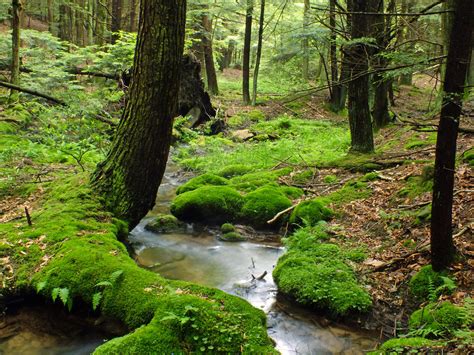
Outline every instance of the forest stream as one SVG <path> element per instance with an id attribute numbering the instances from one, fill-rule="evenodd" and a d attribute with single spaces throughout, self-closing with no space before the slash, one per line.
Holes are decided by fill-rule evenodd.
<path id="1" fill-rule="evenodd" d="M 248 300 L 252 305 L 263 310 L 267 315 L 268 333 L 275 342 L 278 350 L 283 354 L 359 354 L 375 348 L 377 341 L 373 334 L 331 324 L 327 325 L 327 320 L 318 317 L 277 296 L 277 289 L 271 275 L 275 264 L 285 250 L 276 242 L 244 242 L 236 243 L 219 241 L 213 231 L 188 225 L 187 232 L 179 234 L 157 234 L 147 231 L 144 227 L 151 217 L 147 217 L 131 232 L 130 241 L 136 254 L 136 260 L 142 266 L 158 273 L 167 278 L 183 280 L 217 288 Z M 170 162 L 159 190 L 155 209 L 149 214 L 169 213 L 169 206 L 176 188 L 181 184 L 178 168 Z M 261 280 L 253 279 L 252 275 L 257 278 L 267 271 L 266 276 Z"/>

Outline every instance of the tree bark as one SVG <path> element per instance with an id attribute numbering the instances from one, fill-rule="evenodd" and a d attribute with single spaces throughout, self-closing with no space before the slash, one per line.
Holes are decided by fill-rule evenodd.
<path id="1" fill-rule="evenodd" d="M 137 28 L 136 8 L 137 4 L 137 0 L 130 0 L 130 16 L 129 31 L 132 32 L 136 32 Z"/>
<path id="2" fill-rule="evenodd" d="M 244 41 L 243 58 L 243 66 L 242 71 L 243 75 L 242 84 L 243 102 L 246 104 L 250 104 L 250 57 L 251 41 L 252 21 L 254 2 L 254 0 L 247 0 L 246 18 L 245 29 Z"/>
<path id="3" fill-rule="evenodd" d="M 349 119 L 351 135 L 351 151 L 365 153 L 374 152 L 374 146 L 371 117 L 369 107 L 369 88 L 367 46 L 362 43 L 354 43 L 348 48 L 348 52 L 350 64 L 350 81 L 348 86 L 349 96 Z M 363 13 L 368 11 L 368 2 L 365 0 L 352 0 L 353 9 L 351 29 L 351 39 L 356 40 L 368 36 L 368 24 L 367 17 Z"/>
<path id="4" fill-rule="evenodd" d="M 105 160 L 99 164 L 91 179 L 92 186 L 104 199 L 105 206 L 118 217 L 128 222 L 131 230 L 146 214 L 155 205 L 156 194 L 166 166 L 171 138 L 173 118 L 176 114 L 179 88 L 181 63 L 184 46 L 184 34 L 186 15 L 186 0 L 142 0 L 140 6 L 139 26 L 132 78 L 127 104 L 113 140 L 112 146 Z"/>
<path id="5" fill-rule="evenodd" d="M 203 28 L 202 39 L 202 44 L 204 55 L 205 66 L 206 70 L 207 86 L 209 92 L 214 95 L 218 95 L 218 85 L 213 54 L 212 41 L 212 25 L 208 15 L 208 13 L 204 12 L 201 19 Z M 204 11 L 208 11 L 207 7 Z"/>
<path id="6" fill-rule="evenodd" d="M 12 56 L 11 73 L 10 82 L 14 85 L 18 85 L 20 81 L 20 58 L 19 54 L 20 48 L 20 28 L 22 13 L 23 9 L 21 0 L 12 0 Z M 12 89 L 11 94 L 13 94 L 16 92 Z"/>
<path id="7" fill-rule="evenodd" d="M 112 36 L 111 41 L 113 45 L 117 40 L 119 38 L 118 33 L 122 28 L 122 14 L 123 0 L 112 0 L 112 11 L 111 28 Z"/>
<path id="8" fill-rule="evenodd" d="M 457 135 L 468 68 L 471 48 L 472 31 L 474 24 L 474 3 L 470 0 L 454 0 L 454 6 L 455 10 L 450 37 L 449 48 L 443 89 L 444 93 L 437 139 L 432 207 L 431 230 L 431 258 L 433 269 L 439 271 L 448 267 L 454 258 L 455 249 L 452 236 L 452 211 L 454 180 Z"/>
<path id="9" fill-rule="evenodd" d="M 265 7 L 265 0 L 261 0 L 259 25 L 258 40 L 256 59 L 256 61 L 253 78 L 252 106 L 256 105 L 258 78 L 260 66 L 262 50 L 263 42 L 264 21 Z"/>
<path id="10" fill-rule="evenodd" d="M 336 112 L 340 111 L 343 107 L 340 107 L 341 97 L 341 86 L 338 82 L 338 77 L 337 48 L 336 41 L 337 37 L 335 29 L 336 29 L 336 25 L 335 6 L 336 0 L 330 0 L 330 12 L 329 16 L 330 36 L 330 44 L 329 49 L 330 57 L 331 79 L 330 101 L 330 105 L 332 110 Z"/>
<path id="11" fill-rule="evenodd" d="M 304 0 L 304 15 L 303 20 L 304 36 L 302 46 L 303 44 L 303 62 L 302 67 L 303 79 L 307 81 L 308 79 L 309 81 L 309 47 L 308 30 L 310 19 L 309 20 L 310 4 L 310 0 Z"/>
<path id="12" fill-rule="evenodd" d="M 406 41 L 410 41 L 414 36 L 413 29 L 411 28 L 417 21 L 410 22 L 406 24 L 405 31 L 401 31 L 402 42 Z M 411 86 L 412 84 L 412 73 L 408 73 L 400 75 L 399 82 L 400 85 L 404 85 Z M 402 0 L 402 13 L 408 13 L 412 12 L 414 3 L 413 4 L 413 0 Z M 407 48 L 407 50 L 413 51 L 413 44 L 411 41 Z"/>

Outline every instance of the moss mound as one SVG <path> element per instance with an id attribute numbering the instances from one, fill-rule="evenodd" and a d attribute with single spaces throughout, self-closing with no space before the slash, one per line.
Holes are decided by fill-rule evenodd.
<path id="1" fill-rule="evenodd" d="M 405 353 L 410 350 L 414 350 L 419 348 L 430 347 L 437 344 L 432 340 L 420 337 L 408 338 L 397 338 L 391 339 L 383 343 L 379 350 L 384 351 L 384 352 L 379 351 L 374 353 L 386 353 L 385 351 L 390 351 L 390 353 L 394 352 L 395 353 Z"/>
<path id="2" fill-rule="evenodd" d="M 227 232 L 220 236 L 219 239 L 220 240 L 228 242 L 237 242 L 246 240 L 247 239 L 240 234 L 241 233 L 235 232 Z"/>
<path id="3" fill-rule="evenodd" d="M 286 240 L 287 252 L 279 259 L 273 272 L 273 276 L 280 291 L 295 298 L 297 302 L 323 310 L 334 316 L 345 316 L 352 312 L 363 312 L 369 310 L 371 303 L 370 295 L 358 284 L 354 271 L 346 262 L 346 257 L 339 247 L 333 244 L 321 243 L 328 237 L 324 231 L 324 225 L 319 225 L 314 228 L 307 227 L 299 230 L 292 236 Z"/>
<path id="4" fill-rule="evenodd" d="M 157 233 L 175 233 L 183 230 L 185 226 L 183 223 L 178 220 L 175 216 L 167 214 L 159 214 L 152 220 L 146 224 L 145 229 Z"/>
<path id="5" fill-rule="evenodd" d="M 293 211 L 291 215 L 289 220 L 290 224 L 295 225 L 305 225 L 314 226 L 319 222 L 329 220 L 333 215 L 333 211 L 325 206 L 324 202 L 320 199 L 315 199 L 310 201 L 305 201 L 299 204 Z"/>
<path id="6" fill-rule="evenodd" d="M 410 316 L 409 325 L 410 330 L 415 330 L 423 328 L 424 332 L 433 337 L 437 337 L 449 335 L 453 335 L 455 331 L 466 327 L 466 314 L 464 309 L 447 301 L 440 303 L 431 303 L 424 307 L 416 311 Z"/>
<path id="7" fill-rule="evenodd" d="M 230 182 L 235 188 L 241 191 L 253 191 L 258 188 L 266 185 L 273 184 L 277 187 L 277 182 L 279 177 L 289 174 L 291 172 L 291 168 L 278 169 L 280 170 L 254 172 L 232 178 Z"/>
<path id="8" fill-rule="evenodd" d="M 249 166 L 240 164 L 235 164 L 233 165 L 229 165 L 218 171 L 216 175 L 226 178 L 230 178 L 247 174 L 253 170 L 253 168 Z"/>
<path id="9" fill-rule="evenodd" d="M 430 297 L 430 292 L 443 285 L 444 282 L 443 279 L 446 275 L 445 273 L 434 272 L 431 265 L 426 265 L 419 270 L 411 279 L 409 283 L 409 287 L 410 291 L 414 296 L 420 300 L 426 300 Z"/>
<path id="10" fill-rule="evenodd" d="M 262 228 L 277 227 L 281 224 L 281 220 L 271 226 L 267 224 L 267 221 L 271 219 L 279 212 L 291 206 L 291 202 L 278 188 L 268 187 L 263 187 L 247 194 L 244 198 L 244 204 L 241 211 L 241 217 L 243 221 L 257 228 Z"/>
<path id="11" fill-rule="evenodd" d="M 192 191 L 186 192 L 181 194 L 176 197 L 171 206 L 171 213 L 179 219 L 184 221 L 199 222 L 207 222 L 219 224 L 228 221 L 235 221 L 244 203 L 243 197 L 233 188 L 225 186 L 204 186 Z"/>
<path id="12" fill-rule="evenodd" d="M 177 195 L 187 192 L 192 191 L 204 186 L 222 186 L 228 184 L 228 180 L 223 177 L 208 173 L 193 178 L 184 184 L 179 187 L 176 191 Z"/>
<path id="13" fill-rule="evenodd" d="M 235 226 L 230 223 L 223 223 L 221 227 L 221 232 L 225 234 L 226 233 L 234 232 L 235 230 Z"/>
<path id="14" fill-rule="evenodd" d="M 101 206 L 91 193 L 84 175 L 79 175 L 70 179 L 54 181 L 46 192 L 46 196 L 32 214 L 33 226 L 24 225 L 18 227 L 17 222 L 2 224 L 0 232 L 0 238 L 5 238 L 12 247 L 7 252 L 15 266 L 15 273 L 2 293 L 18 291 L 37 292 L 41 295 L 63 303 L 68 307 L 73 307 L 78 301 L 91 305 L 91 309 L 123 322 L 133 333 L 111 341 L 98 348 L 96 352 L 100 354 L 133 353 L 137 354 L 202 352 L 214 350 L 229 353 L 238 353 L 243 351 L 258 353 L 275 353 L 266 331 L 264 313 L 243 300 L 220 291 L 183 282 L 169 281 L 156 274 L 141 268 L 130 258 L 124 245 L 117 240 L 117 234 L 125 232 L 125 225 L 101 210 Z"/>

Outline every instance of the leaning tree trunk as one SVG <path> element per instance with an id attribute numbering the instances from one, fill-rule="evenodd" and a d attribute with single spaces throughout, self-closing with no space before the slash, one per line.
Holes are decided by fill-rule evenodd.
<path id="1" fill-rule="evenodd" d="M 371 117 L 369 107 L 369 84 L 368 67 L 367 46 L 362 43 L 354 43 L 348 48 L 350 67 L 350 79 L 348 87 L 349 109 L 349 119 L 351 135 L 351 151 L 364 153 L 373 152 L 374 146 Z M 351 29 L 351 39 L 354 41 L 368 36 L 368 23 L 367 16 L 362 14 L 368 10 L 368 2 L 365 0 L 353 0 L 352 4 L 353 9 Z"/>
<path id="2" fill-rule="evenodd" d="M 449 266 L 453 259 L 455 251 L 452 235 L 452 210 L 457 136 L 468 67 L 470 58 L 472 29 L 474 25 L 474 2 L 470 0 L 456 0 L 454 4 L 455 11 L 452 25 L 445 76 L 443 100 L 437 139 L 432 207 L 431 234 L 431 254 L 433 270 L 439 271 Z"/>
<path id="3" fill-rule="evenodd" d="M 156 194 L 166 166 L 171 138 L 173 118 L 176 114 L 180 77 L 180 72 L 184 43 L 184 33 L 186 13 L 186 0 L 141 0 L 138 35 L 130 90 L 126 106 L 122 118 L 115 134 L 112 146 L 105 160 L 99 164 L 92 177 L 91 183 L 96 192 L 103 196 L 106 207 L 118 217 L 129 223 L 129 228 L 133 228 L 155 204 Z"/>
<path id="4" fill-rule="evenodd" d="M 10 82 L 15 85 L 19 85 L 20 75 L 20 59 L 19 55 L 20 45 L 20 27 L 22 12 L 22 4 L 21 0 L 12 0 L 12 23 L 11 21 L 12 29 L 12 51 L 11 78 Z M 16 93 L 12 89 L 11 94 Z"/>
<path id="5" fill-rule="evenodd" d="M 251 38 L 252 22 L 253 8 L 253 4 L 254 0 L 247 0 L 246 18 L 245 29 L 244 41 L 243 56 L 243 64 L 242 71 L 243 75 L 242 84 L 243 101 L 246 105 L 250 103 L 250 58 Z"/>
<path id="6" fill-rule="evenodd" d="M 212 41 L 212 25 L 208 13 L 202 13 L 202 24 L 203 28 L 202 39 L 202 45 L 204 53 L 204 58 L 206 71 L 207 83 L 207 87 L 209 92 L 214 95 L 218 95 L 218 85 L 213 54 Z M 208 11 L 208 8 L 205 9 Z"/>
<path id="7" fill-rule="evenodd" d="M 258 40 L 256 59 L 255 67 L 254 72 L 253 79 L 252 102 L 253 107 L 256 105 L 258 78 L 260 66 L 262 50 L 263 42 L 264 21 L 265 11 L 265 0 L 259 0 L 261 1 L 259 25 Z"/>

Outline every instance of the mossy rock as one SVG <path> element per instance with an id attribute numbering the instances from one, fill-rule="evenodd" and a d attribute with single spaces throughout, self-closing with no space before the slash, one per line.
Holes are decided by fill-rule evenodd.
<path id="1" fill-rule="evenodd" d="M 437 344 L 435 341 L 428 339 L 420 337 L 412 337 L 408 338 L 396 338 L 390 339 L 385 342 L 380 346 L 379 351 L 374 352 L 374 354 L 386 354 L 387 352 L 391 354 L 394 353 L 406 353 L 411 350 L 422 348 L 430 347 Z"/>
<path id="2" fill-rule="evenodd" d="M 241 184 L 245 184 L 252 185 L 256 187 L 260 187 L 272 183 L 276 183 L 279 177 L 289 174 L 293 170 L 290 168 L 285 168 L 277 170 L 269 171 L 261 171 L 249 173 L 244 175 L 235 177 L 230 180 L 231 185 L 235 186 Z"/>
<path id="3" fill-rule="evenodd" d="M 225 234 L 226 233 L 235 232 L 235 226 L 233 224 L 229 223 L 223 223 L 221 227 L 221 232 Z"/>
<path id="4" fill-rule="evenodd" d="M 306 227 L 298 230 L 290 237 L 284 240 L 288 250 L 278 261 L 273 273 L 274 278 L 280 292 L 293 297 L 298 303 L 325 311 L 331 316 L 345 316 L 354 312 L 365 312 L 370 308 L 371 304 L 370 296 L 358 283 L 353 270 L 346 262 L 347 258 L 345 253 L 336 244 L 322 243 L 330 237 L 325 232 L 325 226 L 322 222 L 314 227 Z"/>
<path id="5" fill-rule="evenodd" d="M 263 187 L 247 194 L 244 199 L 244 204 L 241 211 L 241 218 L 243 222 L 257 228 L 261 228 L 265 229 L 270 228 L 278 228 L 281 224 L 281 220 L 271 225 L 266 222 L 273 218 L 278 213 L 284 210 L 292 205 L 290 200 L 277 188 L 269 187 Z"/>
<path id="6" fill-rule="evenodd" d="M 333 211 L 327 207 L 326 207 L 324 202 L 320 199 L 316 198 L 316 199 L 309 201 L 305 201 L 301 203 L 295 208 L 291 214 L 289 221 L 291 225 L 303 225 L 307 224 L 313 226 L 319 222 L 329 220 L 333 215 Z"/>
<path id="7" fill-rule="evenodd" d="M 200 187 L 207 186 L 222 186 L 228 184 L 228 180 L 220 176 L 208 173 L 195 177 L 191 179 L 187 182 L 179 187 L 176 191 L 177 195 L 187 192 L 195 190 Z"/>
<path id="8" fill-rule="evenodd" d="M 179 219 L 185 221 L 204 223 L 219 224 L 229 221 L 233 221 L 237 219 L 244 203 L 243 197 L 233 188 L 226 186 L 204 186 L 188 192 L 183 193 L 177 196 L 172 203 L 171 208 L 171 213 Z"/>
<path id="9" fill-rule="evenodd" d="M 216 173 L 216 175 L 226 178 L 232 178 L 232 177 L 245 175 L 253 170 L 253 168 L 246 165 L 239 164 L 235 164 L 233 165 L 229 165 L 223 168 Z"/>
<path id="10" fill-rule="evenodd" d="M 449 335 L 453 335 L 456 331 L 467 327 L 466 322 L 466 311 L 462 308 L 455 305 L 447 301 L 440 303 L 431 303 L 424 307 L 416 311 L 410 316 L 409 325 L 410 330 L 415 330 L 423 328 L 426 331 L 431 331 L 430 336 L 435 337 L 439 337 Z"/>
<path id="11" fill-rule="evenodd" d="M 184 230 L 185 226 L 183 223 L 178 220 L 175 216 L 167 214 L 160 214 L 155 217 L 149 222 L 145 225 L 145 229 L 152 232 L 157 233 L 174 233 L 179 232 Z"/>
<path id="12" fill-rule="evenodd" d="M 244 241 L 247 239 L 239 233 L 234 231 L 233 231 L 222 234 L 219 238 L 219 240 L 229 242 L 235 242 Z"/>
<path id="13" fill-rule="evenodd" d="M 430 295 L 430 288 L 434 290 L 444 284 L 443 277 L 446 277 L 446 273 L 438 273 L 433 270 L 431 265 L 426 265 L 419 270 L 411 279 L 409 283 L 409 289 L 411 293 L 417 298 L 422 301 L 428 299 Z"/>

